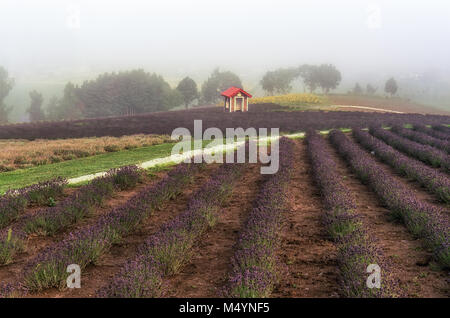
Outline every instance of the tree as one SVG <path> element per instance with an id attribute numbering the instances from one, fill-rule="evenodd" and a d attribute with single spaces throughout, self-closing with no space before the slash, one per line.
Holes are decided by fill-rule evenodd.
<path id="1" fill-rule="evenodd" d="M 341 74 L 334 65 L 330 64 L 323 64 L 319 66 L 314 70 L 317 72 L 317 76 L 318 84 L 322 89 L 325 94 L 328 94 L 331 89 L 335 89 L 339 84 L 341 80 Z"/>
<path id="2" fill-rule="evenodd" d="M 360 83 L 356 83 L 353 89 L 353 94 L 357 95 L 361 95 L 363 92 L 363 91 L 360 85 L 358 84 Z"/>
<path id="3" fill-rule="evenodd" d="M 49 101 L 46 108 L 46 118 L 48 118 L 50 120 L 55 120 L 62 119 L 59 113 L 60 113 L 60 103 L 59 99 L 55 96 L 53 96 Z"/>
<path id="4" fill-rule="evenodd" d="M 391 96 L 395 95 L 398 89 L 397 83 L 394 78 L 389 78 L 391 79 L 388 79 L 385 85 L 385 92 L 390 94 Z"/>
<path id="5" fill-rule="evenodd" d="M 95 80 L 86 81 L 80 86 L 76 86 L 71 83 L 67 84 L 64 90 L 64 95 L 61 100 L 52 99 L 48 107 L 48 114 L 50 119 L 74 119 L 113 116 L 130 115 L 142 113 L 167 110 L 183 103 L 183 95 L 177 90 L 172 88 L 160 75 L 148 73 L 140 69 L 136 70 L 114 73 L 107 73 L 99 75 Z"/>
<path id="6" fill-rule="evenodd" d="M 45 115 L 42 109 L 43 97 L 41 93 L 39 93 L 35 90 L 31 92 L 30 91 L 29 95 L 31 99 L 31 102 L 30 107 L 27 109 L 27 113 L 28 111 L 30 117 L 30 121 L 33 122 L 44 120 L 45 116 Z"/>
<path id="7" fill-rule="evenodd" d="M 213 72 L 209 78 L 203 83 L 201 90 L 203 101 L 207 103 L 214 103 L 218 101 L 221 97 L 220 93 L 230 87 L 233 86 L 242 88 L 242 84 L 241 81 L 237 75 L 233 73 L 228 71 L 222 72 L 221 73 L 217 67 Z"/>
<path id="8" fill-rule="evenodd" d="M 370 84 L 367 84 L 366 91 L 367 94 L 370 95 L 375 95 L 375 94 L 377 90 L 378 89 L 374 87 Z"/>
<path id="9" fill-rule="evenodd" d="M 79 119 L 84 118 L 84 104 L 80 100 L 77 94 L 78 88 L 73 84 L 69 82 L 64 89 L 64 93 L 63 97 L 59 103 L 58 119 Z"/>
<path id="10" fill-rule="evenodd" d="M 190 77 L 186 77 L 182 80 L 181 80 L 176 89 L 181 93 L 183 100 L 186 109 L 188 109 L 188 105 L 197 98 L 198 98 L 198 92 L 197 85 L 194 80 L 193 81 Z"/>
<path id="11" fill-rule="evenodd" d="M 5 104 L 5 99 L 13 87 L 14 85 L 14 79 L 10 78 L 8 73 L 7 70 L 0 66 L 0 124 L 3 124 L 8 122 L 8 115 L 11 109 Z"/>
<path id="12" fill-rule="evenodd" d="M 304 64 L 305 65 L 301 65 L 298 69 L 299 74 L 302 79 L 304 84 L 309 90 L 312 93 L 316 90 L 319 84 L 318 73 L 318 68 L 317 66 Z"/>
<path id="13" fill-rule="evenodd" d="M 294 68 L 281 68 L 274 71 L 268 71 L 264 76 L 260 82 L 261 86 L 269 95 L 273 95 L 274 93 L 279 94 L 284 94 L 289 93 L 292 89 L 291 82 L 300 75 L 298 69 Z"/>

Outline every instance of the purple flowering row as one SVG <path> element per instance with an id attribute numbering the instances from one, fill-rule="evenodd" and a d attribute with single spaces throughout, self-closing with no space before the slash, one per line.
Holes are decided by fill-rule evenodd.
<path id="1" fill-rule="evenodd" d="M 348 138 L 340 131 L 333 130 L 330 134 L 330 139 L 341 155 L 344 157 L 361 180 L 369 185 L 377 195 L 390 210 L 394 216 L 402 220 L 410 232 L 415 236 L 423 239 L 426 246 L 433 251 L 433 255 L 436 261 L 445 268 L 450 267 L 450 243 L 449 238 L 450 226 L 447 215 L 446 209 L 432 205 L 418 198 L 415 192 L 396 180 L 367 153 L 355 143 Z"/>
<path id="2" fill-rule="evenodd" d="M 380 127 L 371 127 L 369 130 L 372 135 L 382 140 L 396 149 L 422 161 L 434 167 L 441 167 L 448 172 L 450 172 L 450 158 L 448 154 L 442 151 L 430 146 L 421 144 L 402 137 Z"/>
<path id="3" fill-rule="evenodd" d="M 90 226 L 74 233 L 70 233 L 66 239 L 45 249 L 26 266 L 23 279 L 23 286 L 30 291 L 37 291 L 53 287 L 64 288 L 67 277 L 66 269 L 69 264 L 78 264 L 82 269 L 91 264 L 95 263 L 99 257 L 109 250 L 112 245 L 118 242 L 125 236 L 133 231 L 141 224 L 143 220 L 151 215 L 154 209 L 160 208 L 163 203 L 179 195 L 185 186 L 192 181 L 194 173 L 202 164 L 188 165 L 182 164 L 169 172 L 167 176 L 157 183 L 146 187 L 120 206 L 113 209 Z"/>
<path id="4" fill-rule="evenodd" d="M 449 135 L 448 137 L 450 140 L 450 130 L 450 126 L 440 125 L 433 125 L 432 128 L 433 129 L 437 131 L 445 133 L 447 135 Z"/>
<path id="5" fill-rule="evenodd" d="M 142 170 L 134 165 L 109 170 L 106 175 L 95 179 L 87 185 L 80 188 L 79 190 L 55 207 L 41 210 L 35 214 L 24 219 L 23 222 L 23 230 L 28 234 L 35 233 L 43 235 L 52 235 L 64 229 L 68 226 L 91 214 L 95 208 L 101 205 L 103 201 L 117 191 L 121 191 L 133 188 L 142 180 Z"/>
<path id="6" fill-rule="evenodd" d="M 286 191 L 294 164 L 294 142 L 284 137 L 279 141 L 279 168 L 277 173 L 269 176 L 260 188 L 252 209 L 240 233 L 235 248 L 235 253 L 231 260 L 232 268 L 225 294 L 230 297 L 269 297 L 280 276 L 276 254 L 280 241 L 279 234 L 281 230 L 287 207 Z"/>
<path id="7" fill-rule="evenodd" d="M 115 191 L 128 189 L 136 186 L 142 177 L 142 171 L 135 166 L 126 166 L 126 167 L 110 170 L 104 177 L 96 178 L 87 185 L 83 186 L 71 195 L 53 207 L 49 207 L 42 209 L 31 215 L 27 215 L 23 217 L 13 226 L 0 232 L 0 265 L 9 264 L 17 253 L 24 249 L 26 242 L 28 236 L 33 233 L 43 235 L 52 235 L 63 230 L 68 226 L 77 222 L 88 215 L 108 197 Z"/>
<path id="8" fill-rule="evenodd" d="M 442 202 L 450 203 L 450 179 L 447 174 L 432 168 L 419 161 L 404 155 L 390 146 L 366 132 L 361 130 L 355 129 L 353 131 L 353 135 L 358 142 L 364 147 L 372 152 L 376 156 L 384 162 L 388 164 L 401 174 L 417 181 L 431 192 L 437 195 Z"/>
<path id="9" fill-rule="evenodd" d="M 401 126 L 392 126 L 391 130 L 401 136 L 422 144 L 429 145 L 444 151 L 450 154 L 450 141 L 448 141 L 436 138 L 424 133 L 404 128 Z"/>
<path id="10" fill-rule="evenodd" d="M 329 146 L 324 138 L 313 132 L 308 133 L 306 138 L 308 155 L 312 166 L 312 171 L 315 182 L 319 187 L 326 210 L 323 217 L 324 224 L 330 237 L 335 241 L 338 251 L 338 262 L 342 295 L 346 297 L 393 297 L 399 295 L 397 286 L 392 276 L 388 263 L 369 234 L 356 212 L 357 207 L 352 192 L 345 185 L 330 152 Z M 368 288 L 366 284 L 367 275 L 366 270 L 370 264 L 376 264 L 380 266 L 383 278 L 381 288 Z"/>
<path id="11" fill-rule="evenodd" d="M 329 235 L 333 240 L 337 241 L 342 237 L 354 231 L 359 225 L 359 221 L 355 213 L 356 207 L 354 199 L 349 190 L 343 184 L 342 179 L 337 170 L 336 164 L 328 150 L 327 142 L 320 136 L 313 131 L 308 132 L 306 139 L 308 155 L 312 166 L 313 174 L 316 183 L 320 189 L 325 207 L 327 212 L 324 217 L 324 223 Z"/>
<path id="12" fill-rule="evenodd" d="M 422 124 L 414 124 L 413 127 L 414 130 L 417 131 L 427 134 L 435 138 L 436 138 L 448 141 L 450 140 L 450 136 L 449 133 L 444 131 L 437 127 L 446 127 L 439 125 L 432 126 L 432 128 L 428 128 L 428 127 Z"/>
<path id="13" fill-rule="evenodd" d="M 195 192 L 189 202 L 186 210 L 167 223 L 162 226 L 158 232 L 148 238 L 138 249 L 137 257 L 129 261 L 125 265 L 107 286 L 100 289 L 97 293 L 97 297 L 122 298 L 157 297 L 163 296 L 163 276 L 178 273 L 180 269 L 190 258 L 192 254 L 192 248 L 201 235 L 216 223 L 221 205 L 231 194 L 233 185 L 240 175 L 245 165 L 239 164 L 223 164 L 200 189 Z"/>
<path id="14" fill-rule="evenodd" d="M 49 204 L 50 200 L 56 199 L 62 195 L 67 183 L 66 179 L 58 178 L 53 180 L 42 182 L 17 190 L 10 190 L 0 197 L 0 230 L 18 218 L 25 208 L 33 204 L 42 205 Z"/>

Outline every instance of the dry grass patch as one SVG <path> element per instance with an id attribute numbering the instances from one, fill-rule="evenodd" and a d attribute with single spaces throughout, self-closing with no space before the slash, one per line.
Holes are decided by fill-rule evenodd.
<path id="1" fill-rule="evenodd" d="M 59 162 L 96 155 L 108 152 L 114 152 L 122 150 L 126 150 L 171 142 L 170 136 L 164 135 L 150 135 L 141 134 L 121 137 L 98 137 L 70 139 L 49 140 L 39 139 L 33 141 L 23 140 L 0 140 L 0 172 L 8 171 Z"/>

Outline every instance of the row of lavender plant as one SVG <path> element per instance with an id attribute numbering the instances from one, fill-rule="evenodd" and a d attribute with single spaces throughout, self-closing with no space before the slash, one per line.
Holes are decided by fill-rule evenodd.
<path id="1" fill-rule="evenodd" d="M 218 170 L 192 197 L 188 204 L 187 209 L 169 222 L 163 225 L 159 231 L 153 235 L 139 247 L 137 256 L 125 264 L 121 271 L 115 276 L 111 283 L 99 290 L 97 294 L 98 297 L 120 298 L 157 297 L 162 297 L 164 292 L 163 283 L 163 276 L 178 273 L 181 268 L 190 258 L 192 254 L 192 248 L 201 235 L 216 223 L 221 205 L 232 194 L 232 186 L 241 174 L 245 165 L 239 164 L 229 164 L 225 163 Z"/>
<path id="2" fill-rule="evenodd" d="M 450 141 L 448 141 L 436 138 L 424 133 L 404 128 L 401 126 L 397 125 L 391 127 L 391 130 L 401 136 L 417 142 L 422 144 L 429 145 L 444 151 L 450 154 Z"/>
<path id="3" fill-rule="evenodd" d="M 435 138 L 437 138 L 448 141 L 450 140 L 450 135 L 440 130 L 433 129 L 421 124 L 414 124 L 413 127 L 413 129 L 417 131 L 422 132 L 431 136 Z M 439 127 L 437 126 L 432 126 L 435 127 Z"/>
<path id="4" fill-rule="evenodd" d="M 353 130 L 353 135 L 360 144 L 367 149 L 373 152 L 373 154 L 396 170 L 399 173 L 417 181 L 431 192 L 437 195 L 442 202 L 450 203 L 450 180 L 447 174 L 441 172 L 426 165 L 420 161 L 416 160 L 401 153 L 385 143 L 366 132 L 358 129 Z"/>
<path id="5" fill-rule="evenodd" d="M 157 183 L 144 188 L 122 205 L 113 209 L 90 226 L 74 233 L 70 233 L 66 239 L 45 249 L 27 265 L 24 272 L 23 283 L 26 290 L 37 291 L 53 287 L 64 288 L 68 274 L 65 269 L 71 264 L 77 264 L 83 269 L 90 264 L 95 263 L 99 257 L 109 250 L 113 244 L 117 243 L 125 236 L 136 229 L 144 219 L 150 216 L 154 210 L 159 208 L 167 201 L 180 194 L 185 186 L 192 181 L 195 171 L 202 165 L 198 164 L 192 165 L 181 164 L 169 172 L 167 176 Z"/>
<path id="6" fill-rule="evenodd" d="M 401 218 L 409 231 L 415 236 L 423 239 L 426 246 L 432 250 L 434 258 L 441 265 L 446 268 L 450 267 L 450 244 L 449 237 L 450 225 L 446 215 L 447 211 L 443 208 L 432 205 L 418 198 L 415 192 L 396 180 L 367 153 L 356 144 L 349 139 L 340 131 L 333 130 L 330 134 L 330 139 L 342 156 L 344 157 L 361 180 L 369 185 L 384 203 L 388 207 L 395 217 Z"/>
<path id="7" fill-rule="evenodd" d="M 369 130 L 370 133 L 376 137 L 381 139 L 396 149 L 422 161 L 434 167 L 441 167 L 448 172 L 450 172 L 450 157 L 444 152 L 433 147 L 426 145 L 421 144 L 399 136 L 391 132 L 380 127 L 371 127 Z"/>
<path id="8" fill-rule="evenodd" d="M 0 265 L 9 264 L 17 253 L 23 250 L 28 236 L 33 233 L 43 235 L 52 235 L 64 229 L 68 226 L 77 222 L 81 219 L 87 216 L 107 198 L 116 191 L 128 189 L 135 187 L 142 178 L 142 171 L 135 166 L 128 166 L 110 170 L 105 176 L 95 179 L 90 183 L 82 187 L 55 206 L 42 209 L 33 214 L 27 215 L 22 218 L 10 228 L 5 229 L 0 232 Z"/>
<path id="9" fill-rule="evenodd" d="M 382 252 L 377 248 L 377 244 L 369 234 L 364 224 L 357 214 L 357 207 L 352 192 L 342 181 L 342 177 L 339 173 L 335 162 L 332 158 L 329 147 L 324 139 L 312 130 L 306 137 L 308 155 L 312 166 L 312 171 L 315 182 L 319 187 L 326 210 L 323 217 L 325 227 L 331 239 L 336 243 L 338 251 L 337 257 L 340 276 L 341 292 L 344 297 L 393 297 L 399 295 L 398 287 L 391 274 L 390 267 Z M 367 268 L 371 264 L 378 264 L 382 270 L 381 288 L 368 288 L 366 284 Z"/>
<path id="10" fill-rule="evenodd" d="M 437 131 L 442 132 L 448 135 L 450 135 L 450 126 L 442 125 L 433 125 L 432 128 L 433 129 Z M 449 137 L 450 139 L 450 136 Z"/>
<path id="11" fill-rule="evenodd" d="M 286 189 L 293 169 L 294 161 L 294 142 L 284 137 L 279 140 L 279 168 L 277 173 L 269 176 L 261 187 L 253 204 L 253 208 L 248 217 L 240 234 L 235 247 L 235 253 L 231 260 L 232 270 L 229 275 L 228 282 L 225 292 L 226 297 L 269 297 L 280 276 L 280 266 L 277 262 L 276 254 L 280 241 L 279 237 L 287 207 Z"/>
<path id="12" fill-rule="evenodd" d="M 24 210 L 29 206 L 33 204 L 40 205 L 48 204 L 62 195 L 63 191 L 67 184 L 66 180 L 62 178 L 58 178 L 48 181 L 42 182 L 17 190 L 10 190 L 0 197 L 0 229 L 4 228 L 17 219 Z"/>

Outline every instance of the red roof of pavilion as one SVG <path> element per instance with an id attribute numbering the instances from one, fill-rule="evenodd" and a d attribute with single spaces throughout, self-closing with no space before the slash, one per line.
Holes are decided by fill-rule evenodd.
<path id="1" fill-rule="evenodd" d="M 231 97 L 233 97 L 239 93 L 241 93 L 249 97 L 250 98 L 253 96 L 242 89 L 237 87 L 232 86 L 232 87 L 229 88 L 221 93 L 222 96 Z"/>

